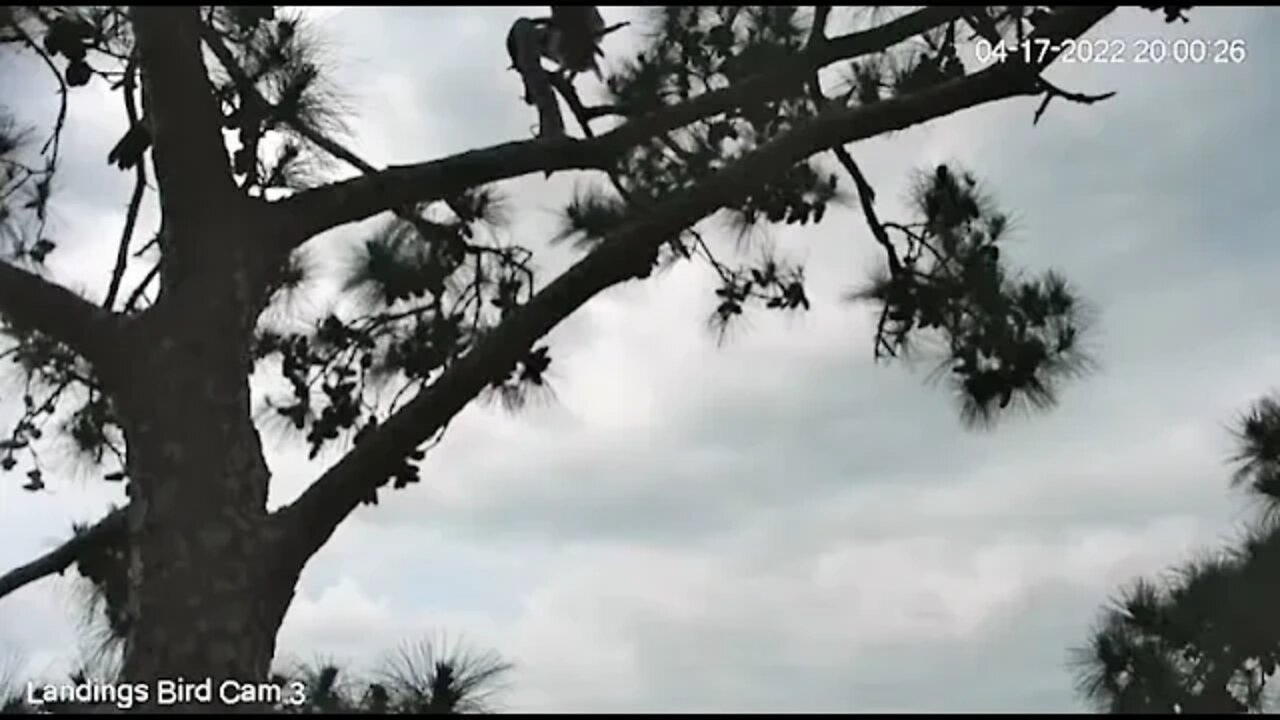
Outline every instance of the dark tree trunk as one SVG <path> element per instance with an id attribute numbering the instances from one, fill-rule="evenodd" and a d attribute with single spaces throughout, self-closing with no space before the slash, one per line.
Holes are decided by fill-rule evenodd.
<path id="1" fill-rule="evenodd" d="M 128 447 L 129 626 L 122 681 L 146 684 L 156 709 L 179 709 L 158 695 L 164 681 L 211 682 L 213 707 L 219 704 L 219 689 L 225 682 L 262 683 L 268 679 L 278 631 L 299 573 L 281 564 L 279 529 L 265 507 L 270 476 L 251 414 L 249 341 L 266 285 L 241 231 L 201 238 L 207 248 L 217 239 L 217 252 L 200 253 L 198 271 L 165 286 L 163 301 L 131 328 L 128 366 L 117 398 Z M 204 696 L 186 710 L 212 709 Z"/>

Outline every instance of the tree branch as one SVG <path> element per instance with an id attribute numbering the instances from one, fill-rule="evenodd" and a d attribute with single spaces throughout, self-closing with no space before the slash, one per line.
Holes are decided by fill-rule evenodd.
<path id="1" fill-rule="evenodd" d="M 834 62 L 879 52 L 961 15 L 962 8 L 928 7 L 868 30 L 846 34 L 822 43 L 775 70 L 630 121 L 593 139 L 581 140 L 559 137 L 510 142 L 413 165 L 390 167 L 378 173 L 330 184 L 299 193 L 277 203 L 296 219 L 289 243 L 300 244 L 323 231 L 401 206 L 452 196 L 470 188 L 531 173 L 564 170 L 606 170 L 628 150 L 663 133 L 747 104 L 761 102 L 798 91 L 811 73 Z"/>
<path id="2" fill-rule="evenodd" d="M 221 130 L 222 119 L 201 54 L 200 38 L 202 24 L 197 7 L 133 6 L 131 12 L 133 29 L 136 35 L 143 81 L 144 111 L 152 137 L 152 157 L 159 189 L 161 206 L 167 223 L 201 222 L 220 211 L 218 199 L 232 197 L 236 191 Z"/>
<path id="3" fill-rule="evenodd" d="M 97 523 L 83 532 L 78 533 L 61 545 L 29 563 L 14 569 L 0 577 L 0 599 L 5 596 L 31 583 L 53 574 L 60 574 L 79 559 L 81 551 L 89 546 L 118 540 L 125 530 L 126 509 L 121 508 L 112 511 Z"/>
<path id="4" fill-rule="evenodd" d="M 1089 105 L 1108 99 L 1116 95 L 1115 91 L 1098 94 L 1084 94 L 1064 90 L 1042 78 L 1039 82 L 1045 94 L 1041 103 L 1033 117 L 1033 125 L 1037 124 L 1045 112 L 1051 100 L 1057 96 L 1071 102 Z"/>
<path id="5" fill-rule="evenodd" d="M 211 51 L 239 89 L 243 101 L 255 106 L 264 113 L 275 113 L 276 109 L 269 104 L 257 90 L 253 81 L 236 60 L 230 49 L 213 28 L 206 26 L 204 30 L 204 39 Z M 311 127 L 290 117 L 283 117 L 282 120 L 306 139 L 331 155 L 344 161 L 366 174 L 377 173 L 377 168 L 355 154 L 347 148 Z"/>
<path id="6" fill-rule="evenodd" d="M 549 80 L 553 88 L 566 102 L 577 122 L 584 136 L 589 139 L 594 138 L 595 134 L 590 125 L 591 116 L 590 111 L 583 104 L 574 87 L 572 80 L 560 74 L 548 74 Z"/>
<path id="7" fill-rule="evenodd" d="M 163 258 L 159 258 L 148 272 L 135 288 L 126 301 L 123 310 L 126 314 L 131 313 L 144 298 L 148 288 L 155 280 L 159 275 L 162 269 Z"/>
<path id="8" fill-rule="evenodd" d="M 826 42 L 825 31 L 828 20 L 833 7 L 828 5 L 826 6 L 815 6 L 810 32 L 806 45 L 806 48 L 810 49 L 815 48 L 822 43 Z"/>
<path id="9" fill-rule="evenodd" d="M 844 145 L 837 145 L 831 148 L 838 161 L 854 182 L 864 217 L 875 239 L 885 250 L 890 271 L 896 277 L 902 269 L 900 258 L 874 208 L 875 192 Z M 816 6 L 814 22 L 806 46 L 813 47 L 825 42 L 824 29 L 832 6 Z M 816 111 L 820 113 L 832 104 L 823 92 L 818 74 L 814 72 L 809 83 L 809 92 Z"/>
<path id="10" fill-rule="evenodd" d="M 265 115 L 276 113 L 276 109 L 260 94 L 254 84 L 225 43 L 213 28 L 205 26 L 203 37 L 213 54 L 231 77 L 241 94 L 242 101 Z M 379 172 L 377 168 L 344 146 L 312 127 L 286 115 L 280 119 L 303 137 L 331 155 L 346 162 L 367 175 Z M 411 207 L 394 208 L 395 214 L 404 221 L 412 225 L 423 239 L 433 237 L 433 223 L 424 218 Z"/>
<path id="11" fill-rule="evenodd" d="M 974 32 L 976 37 L 981 37 L 995 47 L 1000 45 L 1003 39 L 995 23 L 988 14 L 986 6 L 972 6 L 965 9 L 965 20 Z"/>
<path id="12" fill-rule="evenodd" d="M 19 331 L 37 331 L 69 347 L 92 363 L 97 363 L 105 358 L 112 344 L 115 318 L 110 312 L 85 299 L 68 289 L 9 263 L 0 260 L 0 315 Z"/>
<path id="13" fill-rule="evenodd" d="M 563 273 L 476 343 L 470 351 L 319 478 L 296 501 L 279 511 L 293 561 L 303 565 L 358 505 L 376 498 L 376 491 L 408 454 L 438 431 L 492 381 L 502 377 L 537 340 L 599 292 L 628 279 L 648 275 L 660 242 L 706 217 L 759 183 L 759 178 L 774 177 L 796 163 L 824 149 L 902 129 L 987 102 L 1037 92 L 1036 76 L 1015 65 L 997 65 L 969 76 L 949 81 L 913 94 L 859 107 L 832 109 L 767 143 L 692 189 L 659 204 L 607 236 L 596 249 Z M 1074 9 L 1080 34 L 1103 18 L 1110 9 Z"/>
<path id="14" fill-rule="evenodd" d="M 109 284 L 108 291 L 103 303 L 103 308 L 111 311 L 118 296 L 121 283 L 129 261 L 129 250 L 144 196 L 147 182 L 146 164 L 140 158 L 135 167 L 135 185 L 127 211 L 125 223 L 119 243 L 115 265 Z M 134 97 L 136 66 L 132 61 L 126 71 L 121 87 L 127 118 L 131 128 L 138 124 L 139 116 Z"/>

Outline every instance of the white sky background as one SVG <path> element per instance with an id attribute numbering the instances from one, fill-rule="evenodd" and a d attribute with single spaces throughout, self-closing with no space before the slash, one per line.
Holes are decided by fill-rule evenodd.
<path id="1" fill-rule="evenodd" d="M 1115 585 L 1231 537 L 1248 512 L 1227 492 L 1228 421 L 1275 382 L 1280 363 L 1277 268 L 1274 139 L 1277 10 L 1196 8 L 1188 26 L 1165 26 L 1158 15 L 1125 8 L 1092 36 L 1242 38 L 1250 56 L 1241 66 L 1095 65 L 1058 68 L 1053 77 L 1077 92 L 1119 91 L 1115 99 L 1088 108 L 1056 102 L 1032 129 L 1033 98 L 985 107 L 854 148 L 891 218 L 913 169 L 957 159 L 976 171 L 1020 224 L 1010 253 L 1029 270 L 1059 267 L 1097 307 L 1099 372 L 1067 387 L 1060 408 L 979 433 L 963 430 L 945 388 L 925 382 L 929 368 L 871 363 L 872 318 L 838 297 L 865 277 L 876 248 L 855 211 L 832 212 L 821 227 L 771 233 L 779 248 L 808 262 L 813 311 L 795 318 L 757 314 L 729 346 L 718 349 L 703 325 L 714 299 L 709 273 L 693 265 L 601 295 L 550 336 L 557 402 L 513 417 L 479 405 L 465 411 L 424 465 L 422 483 L 359 512 L 310 564 L 281 635 L 282 655 L 326 655 L 363 664 L 403 640 L 441 630 L 499 650 L 518 665 L 505 705 L 518 710 L 1068 711 L 1079 709 L 1064 662 Z M 534 120 L 504 51 L 505 32 L 522 8 L 336 8 L 319 19 L 354 109 L 355 149 L 376 164 L 410 162 L 526 136 Z M 63 247 L 54 256 L 61 280 L 100 296 L 132 179 L 103 162 L 125 125 L 116 98 L 90 87 L 73 104 L 55 232 Z M 51 493 L 29 496 L 17 477 L 0 483 L 0 566 L 16 566 L 64 539 L 71 521 L 94 519 L 117 493 L 99 481 L 54 480 Z M 0 601 L 0 647 L 22 652 L 33 672 L 54 669 L 72 652 L 76 630 L 68 580 L 46 580 Z M 520 219 L 511 236 L 539 246 L 576 178 L 531 176 L 506 185 Z M 49 87 L 0 60 L 0 89 L 36 121 L 50 108 Z M 287 501 L 324 467 L 277 443 L 270 458 L 278 477 L 273 502 Z M 333 258 L 358 227 L 315 241 L 320 256 Z M 544 280 L 567 259 L 557 250 L 544 257 Z M 610 22 L 629 11 L 607 7 Z"/>

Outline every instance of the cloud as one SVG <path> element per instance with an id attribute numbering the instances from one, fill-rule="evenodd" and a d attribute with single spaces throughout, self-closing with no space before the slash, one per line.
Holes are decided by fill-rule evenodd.
<path id="1" fill-rule="evenodd" d="M 1251 57 L 1242 66 L 1080 65 L 1055 73 L 1055 82 L 1077 91 L 1118 90 L 1116 98 L 1087 108 L 1057 101 L 1033 129 L 1034 98 L 983 108 L 853 148 L 889 217 L 902 214 L 902 191 L 914 166 L 958 159 L 977 172 L 1019 222 L 1010 254 L 1029 271 L 1058 266 L 1097 307 L 1099 372 L 1066 387 L 1060 408 L 979 433 L 962 430 L 944 386 L 927 380 L 933 365 L 877 365 L 870 360 L 871 316 L 838 298 L 878 261 L 874 244 L 854 209 L 835 210 L 821 228 L 771 233 L 777 249 L 808 262 L 813 312 L 790 318 L 759 315 L 723 348 L 704 331 L 714 278 L 692 265 L 604 293 L 550 335 L 555 402 L 513 416 L 479 404 L 466 409 L 428 458 L 421 483 L 358 512 L 309 566 L 280 637 L 282 656 L 332 655 L 366 664 L 402 640 L 444 629 L 500 650 L 518 663 L 509 705 L 526 710 L 678 711 L 1065 711 L 1079 709 L 1065 665 L 1067 647 L 1084 642 L 1095 611 L 1117 584 L 1175 561 L 1197 546 L 1225 541 L 1244 510 L 1225 490 L 1226 420 L 1276 380 L 1280 353 L 1273 323 L 1276 210 L 1266 194 L 1280 178 L 1266 158 L 1276 99 L 1264 75 L 1279 32 L 1274 15 L 1254 10 L 1196 8 L 1191 25 L 1164 27 L 1152 13 L 1124 8 L 1097 35 L 1130 39 L 1159 35 L 1245 38 Z M 500 45 L 508 24 L 526 9 L 346 9 L 319 20 L 351 65 L 341 69 L 358 99 L 357 146 L 375 162 L 406 162 L 526 136 L 529 114 Z M 107 499 L 106 490 L 35 501 L 0 483 L 0 560 L 20 563 Z M 54 657 L 72 630 L 54 609 L 63 590 L 49 583 L 0 602 L 0 639 L 41 660 Z M 114 208 L 89 166 L 117 129 L 84 125 L 85 176 L 66 189 L 76 247 L 87 247 Z M 551 233 L 554 209 L 580 175 L 506 183 L 520 221 L 510 235 L 535 245 Z M 273 502 L 290 498 L 324 467 L 275 446 Z M 544 279 L 572 260 L 566 249 L 544 255 Z M 327 253 L 354 232 L 347 229 L 315 244 Z"/>

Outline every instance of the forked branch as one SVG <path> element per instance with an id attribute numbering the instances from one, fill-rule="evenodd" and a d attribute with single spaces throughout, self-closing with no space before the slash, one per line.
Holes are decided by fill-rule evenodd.
<path id="1" fill-rule="evenodd" d="M 607 170 L 629 150 L 667 132 L 739 107 L 783 96 L 801 86 L 811 73 L 834 62 L 879 52 L 962 15 L 962 8 L 932 7 L 919 10 L 873 28 L 832 38 L 771 71 L 650 114 L 632 119 L 608 132 L 587 140 L 556 137 L 510 142 L 413 165 L 390 167 L 375 174 L 331 184 L 300 193 L 279 203 L 295 217 L 291 242 L 297 245 L 326 230 L 402 206 L 454 196 L 470 188 L 531 173 L 567 170 Z"/>
<path id="2" fill-rule="evenodd" d="M 371 500 L 403 458 L 435 434 L 491 382 L 503 376 L 536 341 L 596 294 L 630 278 L 647 276 L 661 241 L 691 226 L 758 184 L 758 178 L 772 177 L 813 154 L 835 146 L 905 128 L 987 102 L 1037 92 L 1036 77 L 1020 66 L 997 66 L 908 95 L 864 106 L 832 109 L 774 139 L 693 188 L 663 202 L 607 236 L 596 249 L 548 285 L 485 336 L 468 353 L 361 442 L 290 505 L 278 511 L 295 563 L 302 564 L 323 545 L 342 521 L 360 504 Z M 1109 13 L 1107 9 L 1070 10 L 1081 34 Z"/>

